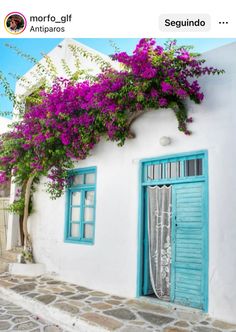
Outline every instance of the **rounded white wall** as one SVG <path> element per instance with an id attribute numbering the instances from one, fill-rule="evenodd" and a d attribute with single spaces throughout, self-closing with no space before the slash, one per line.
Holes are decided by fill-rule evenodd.
<path id="1" fill-rule="evenodd" d="M 138 233 L 139 160 L 146 158 L 202 150 L 208 150 L 209 158 L 209 312 L 213 317 L 222 319 L 236 323 L 236 286 L 235 282 L 236 270 L 236 229 L 234 209 L 236 205 L 236 179 L 235 172 L 236 156 L 234 149 L 236 121 L 234 95 L 236 79 L 236 61 L 232 59 L 232 55 L 236 50 L 236 45 L 230 45 L 207 54 L 209 63 L 225 69 L 227 73 L 218 77 L 207 77 L 202 80 L 203 89 L 206 97 L 204 102 L 200 105 L 189 104 L 189 116 L 193 116 L 194 122 L 188 126 L 192 132 L 192 136 L 186 136 L 178 131 L 175 116 L 171 110 L 158 110 L 149 112 L 136 120 L 133 126 L 137 138 L 128 141 L 123 147 L 119 147 L 113 142 L 100 142 L 94 150 L 91 157 L 79 163 L 77 167 L 97 166 L 97 184 L 95 244 L 89 245 L 64 243 L 65 201 L 65 196 L 55 201 L 50 200 L 42 183 L 34 196 L 34 213 L 30 218 L 31 231 L 33 238 L 35 256 L 38 262 L 46 264 L 48 271 L 53 271 L 66 280 L 75 282 L 81 285 L 119 295 L 129 297 L 136 296 L 137 275 Z M 158 143 L 161 136 L 169 136 L 172 140 L 171 144 L 164 147 Z"/>

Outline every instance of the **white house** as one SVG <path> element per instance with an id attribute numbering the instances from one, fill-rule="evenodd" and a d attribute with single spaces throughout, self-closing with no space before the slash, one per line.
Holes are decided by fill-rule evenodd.
<path id="1" fill-rule="evenodd" d="M 236 157 L 234 150 L 236 127 L 235 98 L 236 76 L 236 42 L 205 53 L 208 64 L 225 70 L 225 74 L 215 77 L 211 76 L 203 78 L 201 82 L 205 97 L 204 102 L 200 105 L 189 103 L 189 113 L 195 121 L 190 125 L 192 136 L 186 136 L 178 130 L 175 116 L 171 110 L 153 110 L 137 119 L 133 126 L 137 138 L 127 141 L 123 147 L 118 147 L 115 143 L 103 141 L 98 144 L 89 158 L 75 165 L 74 183 L 64 196 L 54 201 L 50 200 L 42 181 L 34 195 L 34 212 L 30 218 L 30 230 L 34 245 L 34 254 L 37 261 L 46 265 L 48 272 L 55 272 L 60 278 L 88 287 L 122 296 L 131 297 L 148 296 L 154 292 L 165 301 L 177 303 L 207 311 L 212 317 L 236 323 L 236 253 L 236 225 L 235 220 L 236 192 L 236 177 L 235 173 Z M 71 56 L 67 49 L 68 43 L 73 41 L 64 41 L 61 45 L 53 50 L 50 55 L 56 61 L 64 56 L 69 61 Z M 8 247 L 13 245 L 16 238 L 12 237 Z M 161 263 L 160 252 L 165 256 Z M 150 287 L 150 278 L 153 283 Z"/>

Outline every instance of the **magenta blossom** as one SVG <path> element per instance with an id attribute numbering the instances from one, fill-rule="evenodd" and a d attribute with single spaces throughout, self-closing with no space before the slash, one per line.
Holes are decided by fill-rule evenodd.
<path id="1" fill-rule="evenodd" d="M 63 135 L 62 133 L 60 137 L 62 142 L 64 145 L 69 145 L 70 144 L 70 140 L 68 136 L 68 135 L 63 133 Z"/>
<path id="2" fill-rule="evenodd" d="M 173 89 L 171 84 L 167 82 L 161 82 L 161 86 L 162 92 L 166 93 L 170 93 L 172 90 Z"/>
<path id="3" fill-rule="evenodd" d="M 186 98 L 188 95 L 186 91 L 184 89 L 180 88 L 178 90 L 177 88 L 176 95 L 179 96 L 181 98 Z"/>
<path id="4" fill-rule="evenodd" d="M 190 55 L 189 52 L 183 49 L 182 48 L 181 53 L 177 58 L 184 61 L 188 61 L 190 59 Z"/>
<path id="5" fill-rule="evenodd" d="M 5 183 L 7 181 L 7 177 L 5 172 L 4 171 L 0 171 L 0 184 L 3 183 Z"/>
<path id="6" fill-rule="evenodd" d="M 160 98 L 159 101 L 159 106 L 162 107 L 166 107 L 168 104 L 168 102 L 166 98 Z"/>

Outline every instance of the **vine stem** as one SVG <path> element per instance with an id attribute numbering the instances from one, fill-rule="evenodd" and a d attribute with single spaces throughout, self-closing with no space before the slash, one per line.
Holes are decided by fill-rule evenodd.
<path id="1" fill-rule="evenodd" d="M 29 211 L 30 195 L 33 181 L 35 177 L 35 174 L 32 174 L 28 179 L 26 183 L 25 192 L 25 198 L 23 222 L 24 243 L 24 250 L 27 252 L 31 252 L 32 254 L 32 241 L 30 235 L 28 231 L 28 221 Z M 32 262 L 34 261 L 32 255 Z"/>
<path id="2" fill-rule="evenodd" d="M 134 138 L 136 137 L 135 133 L 130 130 L 131 126 L 136 119 L 145 113 L 146 113 L 150 110 L 144 109 L 146 110 L 141 110 L 131 113 L 131 114 L 127 123 L 128 133 L 128 138 Z"/>

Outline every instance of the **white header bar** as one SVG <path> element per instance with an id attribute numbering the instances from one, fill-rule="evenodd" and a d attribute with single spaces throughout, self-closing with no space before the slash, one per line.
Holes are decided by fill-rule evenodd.
<path id="1" fill-rule="evenodd" d="M 99 0 L 73 1 L 69 0 L 63 1 L 56 1 L 44 0 L 31 2 L 33 0 L 18 0 L 6 1 L 2 0 L 0 6 L 0 38 L 72 38 L 106 38 L 110 37 L 115 38 L 138 38 L 142 37 L 179 38 L 186 37 L 207 38 L 211 37 L 222 38 L 232 38 L 236 37 L 236 18 L 235 5 L 234 1 L 226 0 L 220 3 L 203 0 L 199 0 L 196 2 L 181 0 L 182 1 L 166 1 L 148 0 L 144 1 L 138 0 L 121 0 L 117 1 Z M 197 25 L 197 20 L 204 21 L 205 25 Z M 194 25 L 189 21 L 195 21 Z M 16 28 L 17 23 L 21 27 Z M 184 25 L 187 21 L 189 25 Z M 181 27 L 176 27 L 181 23 Z"/>

